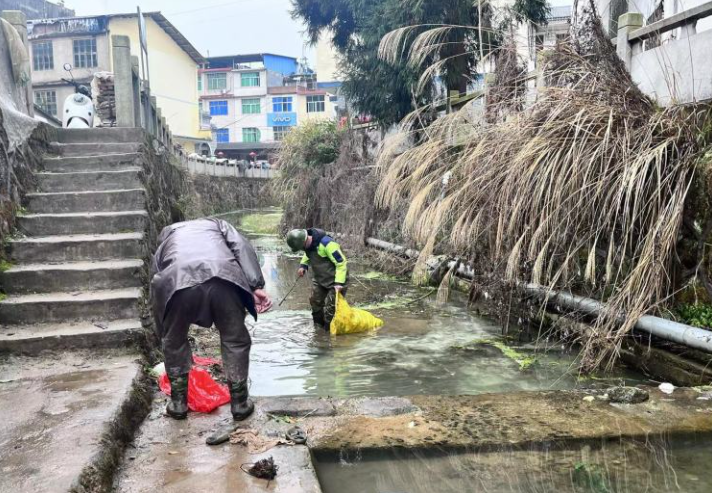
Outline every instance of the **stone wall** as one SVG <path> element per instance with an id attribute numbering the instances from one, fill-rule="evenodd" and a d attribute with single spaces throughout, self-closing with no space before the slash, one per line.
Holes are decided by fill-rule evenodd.
<path id="1" fill-rule="evenodd" d="M 204 175 L 193 175 L 192 180 L 196 195 L 196 206 L 201 215 L 210 215 L 242 209 L 254 209 L 268 207 L 277 205 L 269 188 L 270 180 L 266 179 L 239 178 L 229 177 L 216 177 Z"/>
<path id="2" fill-rule="evenodd" d="M 36 127 L 26 137 L 24 141 L 14 146 L 8 137 L 7 124 L 5 117 L 7 109 L 0 107 L 0 243 L 4 242 L 7 235 L 11 233 L 15 225 L 16 216 L 21 210 L 22 201 L 25 194 L 34 190 L 37 184 L 33 172 L 38 170 L 41 166 L 42 154 L 46 151 L 52 129 L 48 126 L 43 124 Z M 0 250 L 0 257 L 4 254 Z"/>

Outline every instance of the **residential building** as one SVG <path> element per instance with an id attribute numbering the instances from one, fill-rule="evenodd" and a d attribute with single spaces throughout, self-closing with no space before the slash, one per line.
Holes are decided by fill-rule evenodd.
<path id="1" fill-rule="evenodd" d="M 111 35 L 125 35 L 130 38 L 132 54 L 139 56 L 140 50 L 137 13 L 51 19 L 37 19 L 28 21 L 33 73 L 32 78 L 35 102 L 51 114 L 61 117 L 63 103 L 67 96 L 74 92 L 73 86 L 61 80 L 70 76 L 62 67 L 67 63 L 73 65 L 73 75 L 79 83 L 89 84 L 97 71 L 112 71 Z M 162 111 L 173 134 L 175 142 L 180 144 L 188 151 L 204 149 L 211 141 L 210 127 L 200 116 L 197 81 L 198 69 L 206 60 L 181 33 L 159 12 L 144 13 L 146 24 L 151 95 L 156 97 L 158 106 Z"/>
<path id="2" fill-rule="evenodd" d="M 249 158 L 267 159 L 270 152 L 276 148 L 284 133 L 283 128 L 296 124 L 296 113 L 294 103 L 284 96 L 284 100 L 279 99 L 273 100 L 269 93 L 270 88 L 284 86 L 285 82 L 292 80 L 299 71 L 299 65 L 296 58 L 266 53 L 213 57 L 208 59 L 207 67 L 199 71 L 198 85 L 201 91 L 200 103 L 203 110 L 210 113 L 216 150 L 224 153 L 228 156 L 242 159 Z M 280 114 L 275 117 L 275 108 L 279 109 Z"/>
<path id="3" fill-rule="evenodd" d="M 331 42 L 331 31 L 325 31 L 320 36 L 316 46 L 316 65 L 317 81 L 320 87 L 324 88 L 329 87 L 338 87 L 342 81 L 340 76 L 338 67 L 339 61 L 339 55 L 335 47 Z"/>
<path id="4" fill-rule="evenodd" d="M 63 1 L 53 3 L 46 0 L 0 0 L 0 11 L 9 10 L 18 10 L 23 12 L 28 19 L 46 19 L 64 17 L 75 17 L 75 11 L 65 7 Z"/>

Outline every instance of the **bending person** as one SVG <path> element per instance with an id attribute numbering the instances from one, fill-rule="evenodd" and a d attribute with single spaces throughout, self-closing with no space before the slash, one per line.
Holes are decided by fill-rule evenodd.
<path id="1" fill-rule="evenodd" d="M 248 397 L 248 380 L 251 337 L 245 325 L 246 312 L 256 319 L 258 314 L 270 309 L 273 304 L 263 289 L 265 284 L 256 252 L 248 240 L 233 227 L 224 221 L 216 219 L 201 219 L 169 225 L 161 233 L 158 240 L 160 244 L 153 258 L 151 286 L 151 296 L 157 333 L 162 342 L 167 374 L 171 385 L 171 400 L 166 409 L 167 414 L 176 419 L 187 418 L 188 377 L 192 364 L 192 354 L 188 339 L 188 331 L 192 323 L 207 328 L 215 325 L 220 334 L 222 359 L 231 397 L 231 412 L 235 420 L 244 420 L 254 411 L 254 404 Z"/>

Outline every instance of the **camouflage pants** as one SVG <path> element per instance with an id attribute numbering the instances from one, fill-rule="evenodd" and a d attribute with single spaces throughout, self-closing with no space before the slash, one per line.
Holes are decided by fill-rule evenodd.
<path id="1" fill-rule="evenodd" d="M 312 292 L 310 300 L 314 324 L 321 326 L 328 331 L 332 320 L 335 314 L 336 304 L 336 291 L 332 288 L 326 288 L 318 284 L 313 284 L 312 288 Z M 342 289 L 342 295 L 346 295 L 347 288 Z"/>

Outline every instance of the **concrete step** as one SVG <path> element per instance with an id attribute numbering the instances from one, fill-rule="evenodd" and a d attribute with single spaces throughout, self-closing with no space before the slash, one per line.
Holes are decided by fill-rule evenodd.
<path id="1" fill-rule="evenodd" d="M 29 236 L 41 236 L 114 233 L 141 232 L 145 229 L 147 217 L 146 211 L 129 211 L 125 212 L 68 213 L 52 214 L 30 214 L 22 216 L 18 219 L 19 229 Z"/>
<path id="2" fill-rule="evenodd" d="M 141 155 L 137 153 L 120 153 L 116 154 L 108 154 L 100 156 L 78 156 L 56 157 L 45 157 L 43 161 L 45 170 L 51 172 L 67 172 L 90 171 L 109 171 L 121 169 L 128 167 L 140 167 L 141 161 Z"/>
<path id="3" fill-rule="evenodd" d="M 29 211 L 33 213 L 60 213 L 83 212 L 106 212 L 132 210 L 140 210 L 145 208 L 145 191 L 139 188 L 137 189 L 101 191 L 70 192 L 32 193 L 27 195 Z"/>
<path id="4" fill-rule="evenodd" d="M 93 143 L 66 143 L 52 142 L 49 149 L 50 153 L 60 156 L 103 156 L 108 154 L 127 153 L 138 153 L 142 145 L 138 142 Z"/>
<path id="5" fill-rule="evenodd" d="M 66 293 L 52 293 L 21 295 L 10 295 L 0 302 L 0 326 L 15 325 L 30 325 L 42 323 L 64 323 L 76 321 L 106 321 L 138 318 L 138 302 L 140 294 L 140 289 L 136 288 L 129 289 Z"/>
<path id="6" fill-rule="evenodd" d="M 140 128 L 102 128 L 80 129 L 63 129 L 57 129 L 56 137 L 58 143 L 113 143 L 136 142 L 142 142 L 145 137 L 144 131 Z"/>
<path id="7" fill-rule="evenodd" d="M 129 168 L 116 171 L 92 171 L 65 173 L 52 173 L 44 172 L 35 174 L 39 181 L 39 188 L 43 192 L 99 191 L 106 190 L 121 190 L 141 188 L 141 183 L 139 177 L 139 168 Z"/>
<path id="8" fill-rule="evenodd" d="M 57 324 L 44 324 L 25 326 L 9 326 L 0 331 L 0 354 L 7 353 L 32 356 L 46 350 L 53 351 L 83 349 L 115 348 L 134 345 L 141 336 L 142 326 L 138 319 L 125 320 L 88 322 Z"/>
<path id="9" fill-rule="evenodd" d="M 9 260 L 14 263 L 21 262 L 33 263 L 48 262 L 67 262 L 93 260 L 103 260 L 133 258 L 141 258 L 143 254 L 142 243 L 143 233 L 113 233 L 111 234 L 55 236 L 18 238 L 9 241 L 6 248 L 6 252 Z"/>
<path id="10" fill-rule="evenodd" d="M 0 275 L 0 284 L 6 294 L 46 293 L 67 291 L 120 289 L 141 286 L 140 276 L 144 261 L 136 259 L 127 260 L 115 260 L 92 262 L 73 262 L 58 264 L 24 264 L 14 265 Z"/>

